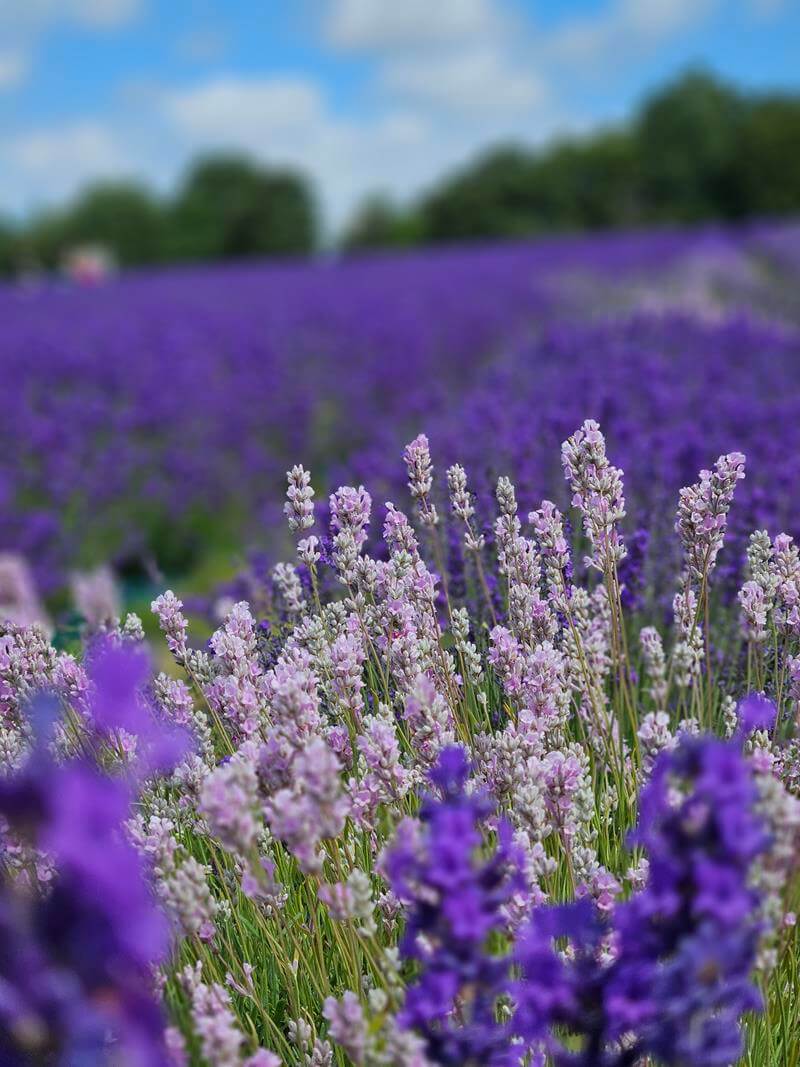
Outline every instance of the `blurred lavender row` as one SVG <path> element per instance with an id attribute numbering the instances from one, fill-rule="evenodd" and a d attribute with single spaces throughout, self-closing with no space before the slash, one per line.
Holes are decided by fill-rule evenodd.
<path id="1" fill-rule="evenodd" d="M 439 463 L 465 462 L 481 510 L 499 474 L 514 469 L 524 510 L 560 485 L 556 445 L 587 415 L 602 421 L 613 450 L 640 490 L 628 513 L 649 527 L 668 517 L 678 488 L 722 451 L 745 450 L 752 474 L 742 494 L 741 527 L 796 524 L 794 487 L 800 472 L 800 228 L 764 224 L 735 231 L 654 232 L 303 264 L 255 265 L 134 274 L 96 286 L 0 290 L 0 357 L 6 394 L 0 453 L 0 548 L 20 552 L 35 563 L 37 581 L 46 593 L 61 585 L 68 570 L 101 562 L 151 558 L 168 573 L 184 571 L 211 545 L 260 544 L 277 555 L 285 532 L 278 501 L 286 468 L 299 461 L 314 469 L 319 491 L 356 478 L 389 495 L 402 485 L 393 461 L 400 444 L 425 427 Z"/>

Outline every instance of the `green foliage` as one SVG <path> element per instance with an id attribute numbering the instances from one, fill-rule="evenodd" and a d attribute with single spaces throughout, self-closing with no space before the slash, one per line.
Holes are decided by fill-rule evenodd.
<path id="1" fill-rule="evenodd" d="M 304 180 L 290 171 L 270 171 L 238 156 L 222 156 L 205 158 L 193 166 L 168 213 L 166 252 L 168 259 L 214 259 L 261 255 L 286 255 L 311 252 L 315 242 L 315 215 L 310 193 Z"/>
<path id="2" fill-rule="evenodd" d="M 800 99 L 777 96 L 771 96 L 752 104 L 742 123 L 737 170 L 742 201 L 751 206 L 754 214 L 780 215 L 800 211 Z"/>
<path id="3" fill-rule="evenodd" d="M 785 95 L 749 98 L 703 71 L 692 71 L 649 98 L 629 126 L 604 130 L 582 139 L 561 140 L 538 152 L 514 146 L 498 147 L 444 180 L 424 196 L 408 213 L 420 242 L 523 236 L 546 232 L 720 219 L 725 220 L 800 212 L 800 97 Z M 402 224 L 395 211 L 390 218 L 368 211 L 368 203 L 359 217 L 370 219 L 369 244 L 391 245 Z M 350 233 L 344 244 L 352 246 Z"/>
<path id="4" fill-rule="evenodd" d="M 11 223 L 0 218 L 0 276 L 10 273 L 13 269 L 17 258 L 17 246 L 18 238 L 15 230 Z"/>
<path id="5" fill-rule="evenodd" d="M 70 250 L 85 244 L 105 247 L 122 267 L 185 260 L 220 259 L 235 257 L 303 254 L 312 251 L 316 242 L 316 217 L 310 189 L 302 177 L 290 171 L 268 169 L 237 156 L 212 156 L 195 163 L 173 201 L 162 201 L 136 182 L 119 181 L 98 183 L 88 188 L 63 210 L 40 213 L 27 226 L 16 229 L 0 221 L 0 276 L 28 267 L 57 269 Z"/>
<path id="6" fill-rule="evenodd" d="M 419 243 L 422 233 L 421 219 L 412 211 L 404 211 L 396 206 L 390 199 L 380 194 L 373 194 L 364 201 L 343 236 L 340 243 L 343 249 L 350 251 L 380 247 L 406 247 Z"/>
<path id="7" fill-rule="evenodd" d="M 800 213 L 800 95 L 747 96 L 703 71 L 691 71 L 648 98 L 629 125 L 576 139 L 564 139 L 536 152 L 513 145 L 496 147 L 441 182 L 408 207 L 401 207 L 379 193 L 368 196 L 356 213 L 339 241 L 343 250 L 406 247 L 429 242 L 521 237 L 546 232 L 746 218 Z M 205 156 L 192 165 L 173 199 L 162 202 L 135 182 L 96 183 L 63 211 L 40 214 L 26 227 L 16 228 L 0 220 L 0 276 L 28 266 L 57 267 L 70 247 L 95 243 L 106 246 L 122 265 L 310 253 L 316 245 L 319 226 L 308 180 L 294 171 L 268 168 L 238 155 Z"/>
<path id="8" fill-rule="evenodd" d="M 642 197 L 648 219 L 687 222 L 716 217 L 734 217 L 745 212 L 745 205 L 737 202 L 735 175 L 739 141 L 745 110 L 744 101 L 736 92 L 703 73 L 691 72 L 676 84 L 653 96 L 646 104 L 635 128 L 641 172 Z"/>
<path id="9" fill-rule="evenodd" d="M 110 182 L 95 185 L 86 190 L 66 213 L 61 221 L 60 240 L 68 246 L 87 244 L 99 244 L 111 249 L 122 266 L 151 263 L 159 260 L 161 248 L 162 212 L 160 205 L 146 189 L 133 182 Z"/>

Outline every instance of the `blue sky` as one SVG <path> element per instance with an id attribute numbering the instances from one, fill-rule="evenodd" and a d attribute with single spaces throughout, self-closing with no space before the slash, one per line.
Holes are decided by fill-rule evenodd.
<path id="1" fill-rule="evenodd" d="M 800 89 L 800 0 L 216 0 L 0 0 L 0 210 L 19 214 L 64 201 L 91 178 L 136 176 L 167 192 L 197 151 L 239 149 L 273 162 L 301 167 L 312 177 L 330 229 L 338 227 L 366 192 L 379 189 L 405 199 L 489 143 L 513 139 L 533 144 L 625 118 L 646 91 L 691 64 L 700 63 L 746 87 Z"/>

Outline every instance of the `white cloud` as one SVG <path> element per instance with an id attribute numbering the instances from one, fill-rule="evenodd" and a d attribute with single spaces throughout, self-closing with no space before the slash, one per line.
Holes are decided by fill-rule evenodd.
<path id="1" fill-rule="evenodd" d="M 548 95 L 543 81 L 534 70 L 522 70 L 497 48 L 483 47 L 454 52 L 441 56 L 400 59 L 387 64 L 381 76 L 383 85 L 391 92 L 424 105 L 457 114 L 478 116 L 526 112 L 541 104 Z"/>
<path id="2" fill-rule="evenodd" d="M 715 5 L 716 0 L 612 0 L 600 13 L 569 19 L 554 30 L 545 45 L 547 51 L 555 57 L 574 62 L 600 62 L 605 68 L 645 48 L 650 48 L 703 20 Z"/>
<path id="3" fill-rule="evenodd" d="M 99 179 L 117 177 L 134 172 L 134 164 L 110 129 L 101 123 L 86 121 L 53 129 L 40 130 L 12 137 L 0 143 L 0 169 L 9 200 L 20 210 L 64 200 L 88 183 Z"/>
<path id="4" fill-rule="evenodd" d="M 0 92 L 6 91 L 15 87 L 24 81 L 28 73 L 29 65 L 27 57 L 21 52 L 5 52 L 0 54 Z"/>
<path id="5" fill-rule="evenodd" d="M 344 50 L 362 50 L 405 49 L 434 44 L 451 43 L 491 31 L 497 22 L 496 5 L 489 0 L 334 0 L 326 26 L 327 39 L 335 46 Z"/>
<path id="6" fill-rule="evenodd" d="M 115 30 L 124 26 L 142 11 L 147 0 L 0 0 L 0 40 L 5 48 L 0 54 L 0 91 L 16 86 L 24 79 L 32 65 L 39 39 L 50 30 L 61 25 L 75 25 L 94 32 Z"/>
<path id="7" fill-rule="evenodd" d="M 302 132 L 304 126 L 317 121 L 322 109 L 321 96 L 316 86 L 304 78 L 252 78 L 220 77 L 192 89 L 170 93 L 165 96 L 164 106 L 167 116 L 189 136 L 203 140 L 260 143 L 267 149 L 270 138 L 277 134 L 290 135 Z"/>

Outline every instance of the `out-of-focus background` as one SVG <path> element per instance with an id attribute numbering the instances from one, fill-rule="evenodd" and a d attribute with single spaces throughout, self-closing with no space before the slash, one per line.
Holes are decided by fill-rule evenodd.
<path id="1" fill-rule="evenodd" d="M 5 219 L 0 240 L 0 265 L 5 273 L 67 267 L 81 245 L 94 245 L 119 266 L 523 236 L 561 231 L 786 215 L 800 210 L 800 6 L 792 0 L 419 0 L 394 5 L 380 0 L 228 0 L 4 0 L 0 14 L 0 115 L 2 119 L 0 202 Z"/>
<path id="2" fill-rule="evenodd" d="M 499 472 L 516 476 L 523 507 L 560 492 L 557 444 L 587 416 L 602 420 L 614 458 L 629 475 L 631 523 L 667 526 L 676 491 L 726 448 L 748 451 L 751 473 L 739 525 L 796 523 L 800 441 L 800 6 L 794 0 L 296 0 L 3 0 L 0 13 L 0 360 L 4 386 L 0 447 L 0 593 L 6 615 L 28 596 L 67 612 L 76 576 L 109 564 L 129 601 L 169 579 L 206 593 L 242 570 L 248 548 L 264 550 L 247 574 L 288 550 L 280 510 L 286 467 L 298 461 L 311 468 L 321 498 L 341 480 L 368 482 L 376 499 L 406 500 L 399 450 L 415 432 L 429 433 L 436 463 L 465 462 L 488 530 L 492 484 Z"/>

